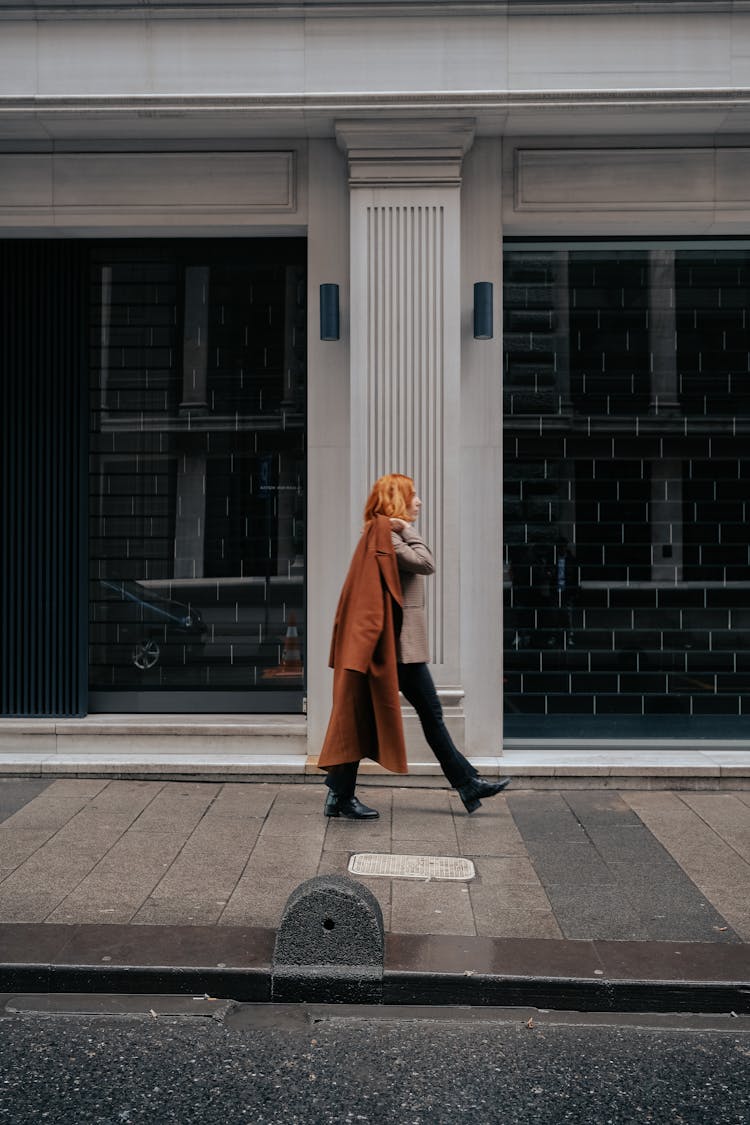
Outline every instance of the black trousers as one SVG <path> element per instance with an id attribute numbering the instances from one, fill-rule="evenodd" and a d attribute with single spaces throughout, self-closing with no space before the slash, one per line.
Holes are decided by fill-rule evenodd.
<path id="1" fill-rule="evenodd" d="M 427 663 L 398 663 L 399 688 L 404 696 L 417 712 L 426 740 L 436 757 L 446 778 L 453 788 L 459 788 L 477 776 L 477 772 L 456 747 L 445 725 L 441 705 Z M 359 762 L 353 762 L 331 768 L 326 776 L 326 784 L 337 796 L 346 799 L 354 795 Z"/>

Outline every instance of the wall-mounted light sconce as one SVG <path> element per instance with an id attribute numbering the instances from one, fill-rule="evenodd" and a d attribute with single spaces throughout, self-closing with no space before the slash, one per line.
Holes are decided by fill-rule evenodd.
<path id="1" fill-rule="evenodd" d="M 340 339 L 339 298 L 339 284 L 325 283 L 320 285 L 320 340 L 325 341 L 335 341 Z"/>
<path id="2" fill-rule="evenodd" d="M 487 340 L 493 338 L 493 282 L 476 282 L 474 286 L 474 338 L 480 340 Z"/>

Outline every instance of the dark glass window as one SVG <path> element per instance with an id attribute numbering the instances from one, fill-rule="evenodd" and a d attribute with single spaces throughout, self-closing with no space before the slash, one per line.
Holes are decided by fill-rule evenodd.
<path id="1" fill-rule="evenodd" d="M 107 246 L 94 250 L 91 280 L 91 527 L 90 538 L 91 612 L 90 682 L 93 708 L 160 708 L 195 710 L 300 709 L 303 683 L 305 516 L 305 245 L 298 240 L 255 240 L 221 243 L 197 241 Z"/>
<path id="2" fill-rule="evenodd" d="M 736 737 L 750 709 L 750 332 L 750 248 L 736 245 L 689 248 L 676 243 L 520 247 L 508 244 L 505 254 L 504 432 L 505 450 L 505 669 L 506 733 L 510 736 L 642 736 L 666 733 Z"/>

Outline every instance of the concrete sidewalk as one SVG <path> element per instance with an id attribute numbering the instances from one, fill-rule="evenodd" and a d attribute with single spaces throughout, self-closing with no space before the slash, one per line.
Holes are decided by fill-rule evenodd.
<path id="1" fill-rule="evenodd" d="M 264 971 L 286 900 L 296 885 L 317 874 L 344 873 L 355 852 L 471 858 L 477 874 L 468 883 L 391 878 L 362 878 L 380 901 L 388 937 L 386 968 L 452 983 L 447 995 L 470 1002 L 475 979 L 588 981 L 593 989 L 604 984 L 690 981 L 697 986 L 732 985 L 734 1006 L 750 999 L 750 791 L 724 792 L 506 790 L 470 817 L 450 789 L 368 785 L 363 798 L 380 810 L 380 820 L 367 823 L 323 818 L 323 784 L 207 783 L 92 779 L 0 780 L 0 961 L 4 974 L 0 990 L 74 988 L 70 970 L 89 970 L 85 992 L 115 980 L 118 965 L 125 971 L 123 987 L 134 988 L 138 968 L 182 973 L 185 988 L 200 985 L 195 972 Z"/>

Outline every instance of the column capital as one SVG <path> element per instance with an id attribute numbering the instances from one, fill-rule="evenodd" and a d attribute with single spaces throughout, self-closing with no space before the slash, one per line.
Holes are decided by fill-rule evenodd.
<path id="1" fill-rule="evenodd" d="M 475 126 L 474 121 L 462 119 L 424 119 L 420 120 L 374 120 L 337 122 L 335 131 L 338 145 L 348 156 L 349 181 L 350 187 L 427 186 L 460 187 L 462 160 L 474 140 Z"/>

